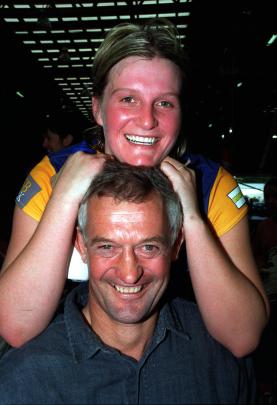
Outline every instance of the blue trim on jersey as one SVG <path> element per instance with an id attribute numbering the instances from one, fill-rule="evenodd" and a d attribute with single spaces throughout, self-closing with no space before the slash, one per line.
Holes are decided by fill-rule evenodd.
<path id="1" fill-rule="evenodd" d="M 210 194 L 219 170 L 220 164 L 209 159 L 199 154 L 195 154 L 188 152 L 183 155 L 180 161 L 187 162 L 191 162 L 187 165 L 195 171 L 196 177 L 197 189 L 199 205 L 202 212 L 207 217 Z M 48 154 L 49 159 L 51 163 L 57 172 L 61 169 L 67 158 L 72 154 L 78 151 L 83 151 L 87 153 L 94 154 L 97 152 L 89 146 L 85 140 L 77 144 L 74 144 L 57 152 L 53 152 Z"/>
<path id="2" fill-rule="evenodd" d="M 88 143 L 85 140 L 81 142 L 76 144 L 71 145 L 57 152 L 51 152 L 47 155 L 53 167 L 55 168 L 56 172 L 58 172 L 61 168 L 65 162 L 68 157 L 69 156 L 78 151 L 82 151 L 87 153 L 94 154 L 96 153 L 96 151 L 90 147 Z"/>
<path id="3" fill-rule="evenodd" d="M 197 190 L 198 194 L 198 199 L 201 210 L 207 217 L 210 194 L 213 186 L 220 167 L 220 164 L 209 159 L 199 154 L 185 153 L 181 159 L 184 163 L 189 161 L 188 167 L 194 170 L 196 175 Z"/>

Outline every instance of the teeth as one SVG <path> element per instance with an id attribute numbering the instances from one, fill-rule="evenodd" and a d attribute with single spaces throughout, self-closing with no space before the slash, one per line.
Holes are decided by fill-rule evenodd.
<path id="1" fill-rule="evenodd" d="M 115 288 L 118 292 L 126 294 L 127 293 L 138 293 L 140 290 L 141 292 L 142 286 L 128 287 L 121 287 L 123 286 L 114 285 Z"/>
<path id="2" fill-rule="evenodd" d="M 126 134 L 125 136 L 127 140 L 133 143 L 138 144 L 148 145 L 152 145 L 157 142 L 157 138 L 153 137 L 148 137 L 134 136 Z"/>

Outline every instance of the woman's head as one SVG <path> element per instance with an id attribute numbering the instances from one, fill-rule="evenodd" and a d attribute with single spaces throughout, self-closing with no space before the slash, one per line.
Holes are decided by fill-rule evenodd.
<path id="1" fill-rule="evenodd" d="M 95 55 L 93 67 L 93 112 L 96 122 L 104 129 L 105 145 L 105 151 L 114 155 L 120 160 L 136 165 L 153 165 L 159 163 L 172 149 L 180 132 L 184 89 L 186 60 L 174 26 L 167 20 L 155 19 L 145 25 L 131 24 L 121 24 L 113 28 L 108 34 Z"/>

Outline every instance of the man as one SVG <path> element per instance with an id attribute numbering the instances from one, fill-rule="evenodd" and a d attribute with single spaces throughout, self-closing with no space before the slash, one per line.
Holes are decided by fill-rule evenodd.
<path id="1" fill-rule="evenodd" d="M 50 114 L 45 118 L 42 147 L 49 152 L 57 152 L 71 145 L 74 141 L 75 135 L 73 130 L 74 117 L 73 113 L 63 111 L 59 111 Z"/>
<path id="2" fill-rule="evenodd" d="M 168 180 L 158 168 L 134 167 L 113 160 L 107 161 L 102 172 L 94 179 L 79 208 L 77 246 L 83 260 L 89 267 L 89 281 L 80 285 L 67 296 L 63 312 L 58 315 L 43 333 L 19 349 L 10 349 L 0 361 L 0 404 L 156 404 L 229 403 L 233 404 L 252 403 L 254 395 L 252 368 L 250 359 L 237 359 L 209 335 L 203 323 L 196 305 L 180 298 L 168 299 L 167 290 L 170 274 L 171 261 L 177 258 L 182 239 L 182 210 L 179 201 Z"/>

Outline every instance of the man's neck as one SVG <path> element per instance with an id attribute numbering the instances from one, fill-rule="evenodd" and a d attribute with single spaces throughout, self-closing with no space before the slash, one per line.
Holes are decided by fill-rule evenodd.
<path id="1" fill-rule="evenodd" d="M 97 315 L 91 312 L 88 305 L 82 309 L 82 311 L 87 321 L 93 330 L 101 339 L 105 344 L 116 349 L 122 353 L 139 361 L 143 355 L 153 335 L 157 319 L 157 314 L 152 315 L 151 317 L 144 321 L 136 324 L 128 324 L 120 323 L 108 318 L 97 317 Z"/>

